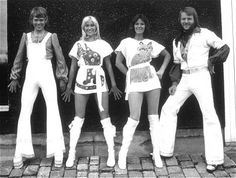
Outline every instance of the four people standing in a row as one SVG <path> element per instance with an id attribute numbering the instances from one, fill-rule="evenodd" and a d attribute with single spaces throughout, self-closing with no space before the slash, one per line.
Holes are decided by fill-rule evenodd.
<path id="1" fill-rule="evenodd" d="M 128 149 L 139 121 L 143 99 L 146 98 L 148 107 L 148 118 L 150 126 L 150 132 L 153 149 L 153 159 L 156 167 L 162 167 L 162 161 L 160 156 L 173 156 L 173 153 L 177 114 L 184 101 L 192 94 L 196 95 L 203 113 L 206 157 L 208 171 L 214 171 L 218 165 L 223 164 L 223 144 L 219 121 L 214 109 L 209 69 L 212 73 L 215 60 L 227 56 L 228 48 L 214 33 L 206 29 L 200 28 L 196 11 L 192 7 L 187 7 L 180 12 L 179 16 L 181 31 L 173 43 L 174 62 L 180 64 L 182 69 L 178 71 L 182 77 L 177 79 L 170 88 L 170 96 L 163 108 L 161 114 L 161 126 L 160 128 L 158 111 L 161 85 L 160 81 L 170 60 L 171 56 L 162 45 L 148 38 L 148 34 L 150 26 L 147 18 L 141 14 L 136 15 L 131 22 L 129 36 L 121 41 L 119 45 L 115 50 L 116 54 L 116 66 L 126 77 L 126 98 L 129 104 L 130 114 L 124 127 L 122 145 L 118 157 L 118 165 L 121 169 L 125 169 Z M 104 72 L 102 66 L 104 61 L 111 83 L 111 91 L 116 99 L 121 99 L 122 92 L 117 87 L 110 60 L 113 50 L 109 44 L 100 37 L 99 24 L 93 16 L 88 16 L 83 19 L 81 26 L 82 37 L 73 46 L 69 54 L 71 61 L 69 80 L 67 79 L 68 71 L 56 34 L 49 33 L 45 29 L 48 19 L 46 11 L 43 7 L 36 7 L 31 12 L 30 21 L 35 29 L 31 32 L 23 35 L 18 52 L 11 71 L 11 82 L 9 86 L 10 91 L 14 92 L 19 84 L 18 80 L 21 72 L 24 55 L 26 52 L 28 61 L 26 72 L 26 77 L 22 93 L 22 105 L 18 124 L 16 149 L 13 161 L 16 168 L 23 167 L 23 157 L 34 157 L 30 123 L 30 117 L 35 99 L 40 87 L 46 100 L 47 110 L 47 157 L 55 156 L 55 167 L 61 167 L 65 149 L 60 118 L 58 110 L 56 86 L 52 71 L 51 60 L 54 51 L 57 58 L 56 76 L 60 81 L 60 87 L 63 92 L 62 96 L 64 101 L 69 102 L 73 93 L 75 100 L 75 116 L 70 125 L 70 145 L 66 167 L 72 167 L 76 158 L 76 147 L 84 121 L 86 107 L 90 94 L 94 96 L 97 103 L 104 135 L 108 149 L 108 155 L 107 166 L 115 166 L 114 137 L 116 133 L 116 128 L 112 123 L 109 114 L 109 104 L 108 89 Z M 161 55 L 164 59 L 160 68 L 157 72 L 149 62 Z M 214 58 L 208 58 L 210 46 L 218 50 Z M 75 86 L 72 85 L 78 68 Z M 50 129 L 51 125 L 58 130 Z M 43 68 L 44 72 L 37 71 Z M 205 80 L 204 86 L 200 83 Z M 165 133 L 172 131 L 170 135 Z"/>

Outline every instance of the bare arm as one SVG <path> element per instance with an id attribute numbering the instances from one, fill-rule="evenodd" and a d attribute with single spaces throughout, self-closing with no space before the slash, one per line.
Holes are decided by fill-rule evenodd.
<path id="1" fill-rule="evenodd" d="M 166 68 L 170 61 L 171 57 L 168 51 L 164 49 L 160 54 L 160 55 L 164 57 L 164 60 L 162 65 L 158 71 L 157 72 L 158 77 L 161 79 L 164 73 Z"/>
<path id="2" fill-rule="evenodd" d="M 77 70 L 78 69 L 77 60 L 76 58 L 72 57 L 71 66 L 70 67 L 69 78 L 67 86 L 67 88 L 71 88 L 70 89 L 72 88 L 72 84 Z"/>
<path id="3" fill-rule="evenodd" d="M 118 69 L 125 75 L 126 75 L 127 71 L 128 71 L 124 64 L 123 63 L 124 57 L 122 53 L 120 52 L 118 52 L 116 58 L 116 60 L 115 64 Z"/>
<path id="4" fill-rule="evenodd" d="M 73 95 L 72 86 L 73 82 L 77 69 L 78 69 L 77 60 L 76 58 L 72 57 L 71 65 L 70 67 L 69 78 L 66 89 L 64 93 L 62 93 L 63 100 L 66 102 L 70 102 L 70 97 L 72 93 Z"/>
<path id="5" fill-rule="evenodd" d="M 110 55 L 106 57 L 105 56 L 104 60 L 106 67 L 108 71 L 109 76 L 111 81 L 112 88 L 110 92 L 113 92 L 114 94 L 115 99 L 120 99 L 121 97 L 122 92 L 117 88 L 115 79 L 114 74 L 110 60 Z"/>

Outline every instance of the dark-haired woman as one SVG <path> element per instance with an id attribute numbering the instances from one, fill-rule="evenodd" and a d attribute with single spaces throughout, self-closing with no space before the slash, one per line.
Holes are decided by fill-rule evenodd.
<path id="1" fill-rule="evenodd" d="M 153 148 L 153 156 L 154 162 L 156 167 L 162 167 L 162 161 L 159 154 L 158 133 L 158 126 L 159 120 L 158 111 L 160 92 L 161 86 L 159 81 L 162 77 L 167 66 L 170 60 L 170 55 L 165 49 L 165 47 L 155 41 L 147 38 L 148 33 L 150 25 L 148 19 L 142 14 L 137 14 L 133 19 L 130 26 L 130 37 L 123 39 L 120 43 L 116 50 L 117 54 L 116 61 L 116 65 L 119 70 L 126 76 L 126 101 L 128 98 L 130 113 L 130 115 L 123 129 L 123 139 L 121 148 L 119 153 L 118 164 L 119 168 L 124 169 L 126 168 L 126 159 L 128 151 L 129 146 L 132 140 L 134 132 L 139 122 L 143 99 L 145 96 L 147 101 L 148 107 L 148 118 L 150 125 L 150 132 Z M 150 63 L 153 60 L 151 59 L 160 56 L 164 57 L 164 61 L 160 69 L 156 72 L 154 68 Z M 124 58 L 126 62 L 126 67 L 123 63 Z"/>

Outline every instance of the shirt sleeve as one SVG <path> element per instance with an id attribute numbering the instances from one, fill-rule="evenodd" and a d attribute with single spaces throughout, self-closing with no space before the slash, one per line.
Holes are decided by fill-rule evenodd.
<path id="1" fill-rule="evenodd" d="M 73 46 L 69 53 L 69 57 L 72 58 L 73 57 L 79 60 L 77 53 L 78 53 L 78 48 L 79 42 L 76 42 Z"/>
<path id="2" fill-rule="evenodd" d="M 153 49 L 151 54 L 153 59 L 154 58 L 155 58 L 159 56 L 159 55 L 162 51 L 163 49 L 164 51 L 165 47 L 158 43 L 152 40 L 151 42 L 152 42 Z"/>
<path id="3" fill-rule="evenodd" d="M 115 50 L 116 54 L 117 52 L 121 52 L 123 55 L 124 56 L 126 57 L 126 41 L 127 40 L 123 39 Z"/>
<path id="4" fill-rule="evenodd" d="M 12 69 L 11 70 L 10 79 L 12 80 L 16 80 L 20 78 L 21 72 L 23 67 L 24 59 L 25 57 L 26 59 L 26 43 L 27 37 L 26 33 L 23 33 L 19 46 L 16 57 L 15 58 Z"/>
<path id="5" fill-rule="evenodd" d="M 217 64 L 225 62 L 229 54 L 230 50 L 229 46 L 225 44 L 225 45 L 220 48 L 221 49 L 215 49 L 213 52 L 212 56 L 209 57 L 209 59 L 212 63 L 213 64 Z"/>
<path id="6" fill-rule="evenodd" d="M 103 41 L 104 45 L 103 43 L 103 52 L 104 52 L 103 56 L 105 57 L 110 55 L 113 51 L 112 46 L 111 48 L 110 44 L 105 41 Z"/>
<path id="7" fill-rule="evenodd" d="M 53 33 L 52 36 L 52 43 L 54 51 L 56 58 L 56 77 L 57 79 L 61 79 L 65 81 L 66 83 L 68 80 L 68 69 L 66 64 L 65 59 L 62 52 L 61 46 L 60 46 L 58 38 L 56 33 Z"/>
<path id="8" fill-rule="evenodd" d="M 224 44 L 225 46 L 225 44 L 222 39 L 221 39 L 213 32 L 209 30 L 206 30 L 207 44 L 211 47 L 215 48 L 216 49 L 220 49 Z"/>
<path id="9" fill-rule="evenodd" d="M 176 82 L 179 83 L 180 80 L 182 76 L 181 64 L 177 64 L 173 63 L 171 68 L 169 72 L 169 76 L 172 82 Z"/>

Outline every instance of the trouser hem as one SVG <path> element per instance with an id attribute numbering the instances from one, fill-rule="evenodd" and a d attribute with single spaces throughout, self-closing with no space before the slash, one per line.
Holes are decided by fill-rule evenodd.
<path id="1" fill-rule="evenodd" d="M 207 164 L 218 165 L 220 165 L 224 163 L 224 160 L 206 160 Z"/>

